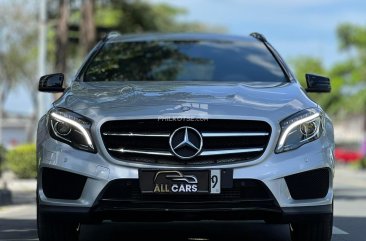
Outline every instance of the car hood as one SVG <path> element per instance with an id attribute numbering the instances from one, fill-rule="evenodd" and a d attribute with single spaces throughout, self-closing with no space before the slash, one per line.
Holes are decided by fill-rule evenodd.
<path id="1" fill-rule="evenodd" d="M 109 118 L 134 119 L 163 118 L 167 117 L 172 118 L 224 118 L 241 119 L 245 118 L 256 119 L 267 119 L 277 122 L 290 115 L 305 108 L 315 107 L 317 105 L 309 99 L 297 83 L 289 83 L 274 87 L 252 87 L 242 83 L 198 82 L 141 82 L 74 82 L 61 98 L 53 104 L 56 106 L 66 108 L 95 120 Z"/>

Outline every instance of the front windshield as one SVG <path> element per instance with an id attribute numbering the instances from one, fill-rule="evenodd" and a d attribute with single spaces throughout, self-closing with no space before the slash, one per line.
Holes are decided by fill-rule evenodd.
<path id="1" fill-rule="evenodd" d="M 256 41 L 146 41 L 139 41 L 135 42 L 107 42 L 90 63 L 84 74 L 84 81 L 90 82 L 99 81 L 224 81 L 245 82 L 257 85 L 275 85 L 286 82 L 286 78 L 280 66 L 263 43 Z"/>

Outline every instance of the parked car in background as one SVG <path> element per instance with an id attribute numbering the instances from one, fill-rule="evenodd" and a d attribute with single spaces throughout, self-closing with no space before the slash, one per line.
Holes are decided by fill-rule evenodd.
<path id="1" fill-rule="evenodd" d="M 104 220 L 121 221 L 233 220 L 264 220 L 270 223 L 289 223 L 292 241 L 330 241 L 332 233 L 333 211 L 334 139 L 332 122 L 324 111 L 307 96 L 306 92 L 329 92 L 331 88 L 329 78 L 307 73 L 307 90 L 303 89 L 276 50 L 261 34 L 254 33 L 247 37 L 213 34 L 156 34 L 122 35 L 114 33 L 105 37 L 91 52 L 68 88 L 63 88 L 63 74 L 54 74 L 40 77 L 39 91 L 63 93 L 46 115 L 39 120 L 37 137 L 38 182 L 37 197 L 37 221 L 40 241 L 66 241 L 77 240 L 80 223 L 99 223 Z"/>
<path id="2" fill-rule="evenodd" d="M 356 150 L 349 149 L 345 148 L 338 147 L 336 148 L 335 149 L 335 158 L 338 162 L 349 163 L 356 162 L 360 161 L 363 157 L 364 156 L 360 151 Z"/>

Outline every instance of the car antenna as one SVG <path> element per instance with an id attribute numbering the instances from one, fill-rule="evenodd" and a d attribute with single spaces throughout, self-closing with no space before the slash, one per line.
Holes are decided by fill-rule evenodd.
<path id="1" fill-rule="evenodd" d="M 263 34 L 256 32 L 254 32 L 249 35 L 263 42 L 268 42 L 266 38 Z"/>
<path id="2" fill-rule="evenodd" d="M 113 37 L 119 36 L 122 35 L 120 32 L 116 31 L 112 31 L 107 33 L 106 33 L 102 39 L 103 42 Z"/>

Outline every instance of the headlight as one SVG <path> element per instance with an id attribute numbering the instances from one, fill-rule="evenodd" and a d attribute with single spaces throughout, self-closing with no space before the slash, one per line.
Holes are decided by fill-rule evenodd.
<path id="1" fill-rule="evenodd" d="M 306 109 L 295 114 L 280 122 L 281 130 L 281 134 L 277 145 L 276 152 L 278 153 L 287 151 L 295 149 L 305 144 L 315 140 L 319 138 L 323 130 L 323 120 L 322 111 L 315 109 Z"/>
<path id="2" fill-rule="evenodd" d="M 48 128 L 51 136 L 55 139 L 68 144 L 78 149 L 91 152 L 96 152 L 91 135 L 91 130 L 90 132 L 91 125 L 91 121 L 87 118 L 73 112 L 60 108 L 56 108 L 51 110 L 48 114 Z"/>

